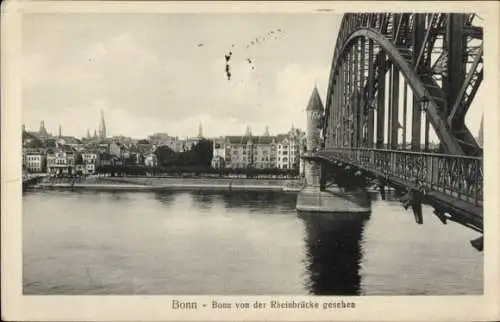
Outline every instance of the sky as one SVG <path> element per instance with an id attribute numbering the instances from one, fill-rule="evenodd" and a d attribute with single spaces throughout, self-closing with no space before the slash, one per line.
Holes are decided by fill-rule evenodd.
<path id="1" fill-rule="evenodd" d="M 56 135 L 61 124 L 63 135 L 84 136 L 98 127 L 102 109 L 105 116 L 108 136 L 123 135 L 141 139 L 155 133 L 166 133 L 179 137 L 196 136 L 201 122 L 204 136 L 243 135 L 248 125 L 254 135 L 263 134 L 267 125 L 271 134 L 285 133 L 293 126 L 305 129 L 306 122 L 305 109 L 313 88 L 317 86 L 324 104 L 335 43 L 342 15 L 331 13 L 216 14 L 202 13 L 180 14 L 94 14 L 88 13 L 66 14 L 25 14 L 23 22 L 23 122 L 28 130 L 39 130 L 40 120 L 44 120 L 46 129 Z M 481 87 L 465 120 L 473 135 L 477 135 L 483 108 L 484 94 Z M 231 79 L 226 78 L 225 55 L 232 51 L 230 62 Z M 257 37 L 265 37 L 267 41 L 248 46 Z M 431 142 L 438 138 L 431 132 Z"/>
<path id="2" fill-rule="evenodd" d="M 287 132 L 292 126 L 304 128 L 306 120 L 305 109 L 313 88 L 316 84 L 321 96 L 325 97 L 332 56 L 341 15 L 329 14 L 194 14 L 27 14 L 23 23 L 23 122 L 28 130 L 37 130 L 42 119 L 49 132 L 56 134 L 61 123 L 63 135 L 85 136 L 88 128 L 92 133 L 99 123 L 101 108 L 105 116 L 108 135 L 123 135 L 139 138 L 158 132 L 181 136 L 195 136 L 201 122 L 204 136 L 235 135 L 244 133 L 248 125 L 254 134 L 262 134 L 268 125 L 271 134 Z M 232 51 L 230 63 L 231 80 L 227 79 L 225 68 L 225 55 Z M 247 47 L 252 40 L 266 35 L 266 41 Z"/>

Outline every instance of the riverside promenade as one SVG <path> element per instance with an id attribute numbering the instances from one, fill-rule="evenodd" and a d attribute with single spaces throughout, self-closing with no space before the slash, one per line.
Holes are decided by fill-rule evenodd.
<path id="1" fill-rule="evenodd" d="M 170 189 L 177 190 L 214 190 L 229 191 L 233 190 L 244 191 L 281 191 L 298 192 L 302 187 L 302 179 L 267 179 L 245 178 L 196 178 L 174 177 L 144 177 L 126 176 L 124 177 L 91 177 L 79 179 L 48 179 L 35 186 L 34 188 L 45 189 L 61 189 L 65 190 L 72 189 L 125 191 L 162 190 Z"/>

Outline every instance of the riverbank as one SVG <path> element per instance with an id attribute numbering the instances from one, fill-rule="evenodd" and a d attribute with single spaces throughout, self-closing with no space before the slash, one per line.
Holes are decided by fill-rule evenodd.
<path id="1" fill-rule="evenodd" d="M 298 192 L 302 187 L 302 179 L 280 179 L 226 178 L 186 178 L 164 177 L 90 177 L 83 179 L 48 179 L 33 187 L 40 189 L 63 189 L 108 190 L 132 191 L 157 190 L 165 190 L 169 189 L 178 190 L 216 190 L 229 191 L 233 190 L 254 191 L 279 191 Z"/>

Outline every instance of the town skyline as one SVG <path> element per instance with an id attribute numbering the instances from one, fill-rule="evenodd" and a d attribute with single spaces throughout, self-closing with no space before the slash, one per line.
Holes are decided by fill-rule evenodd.
<path id="1" fill-rule="evenodd" d="M 158 132 L 152 132 L 140 137 L 133 137 L 126 134 L 128 133 L 122 133 L 110 135 L 107 134 L 107 123 L 103 123 L 105 118 L 100 121 L 98 126 L 88 130 L 85 135 L 77 136 L 65 133 L 63 124 L 59 124 L 57 127 L 57 131 L 53 131 L 46 126 L 45 120 L 40 120 L 38 126 L 28 126 L 23 123 L 23 131 L 30 132 L 38 132 L 43 128 L 49 134 L 55 137 L 60 136 L 66 136 L 78 138 L 100 137 L 104 138 L 123 137 L 127 137 L 138 140 L 145 139 L 154 135 L 162 134 L 167 135 L 172 137 L 185 138 L 203 137 L 204 138 L 221 138 L 221 137 L 238 135 L 242 136 L 248 134 L 249 132 L 254 136 L 273 136 L 287 133 L 292 130 L 298 130 L 303 131 L 304 129 L 291 124 L 290 128 L 284 131 L 273 131 L 266 125 L 262 131 L 253 129 L 249 125 L 240 133 L 224 133 L 219 135 L 211 136 L 204 134 L 203 124 L 200 122 L 197 127 L 196 133 L 185 136 L 178 135 L 174 133 L 169 133 L 168 131 Z M 104 124 L 104 131 L 102 127 Z"/>
<path id="2" fill-rule="evenodd" d="M 44 120 L 47 128 L 56 129 L 61 122 L 68 135 L 81 137 L 98 125 L 101 109 L 107 117 L 109 134 L 139 137 L 158 132 L 170 132 L 180 136 L 189 136 L 196 132 L 197 124 L 202 122 L 206 136 L 216 136 L 244 132 L 247 126 L 263 132 L 266 125 L 278 133 L 287 131 L 292 124 L 303 129 L 306 123 L 305 109 L 311 92 L 316 84 L 324 101 L 331 62 L 331 54 L 335 41 L 334 33 L 340 23 L 341 16 L 328 14 L 311 15 L 307 14 L 171 14 L 155 15 L 141 14 L 125 15 L 95 14 L 75 15 L 27 15 L 23 21 L 23 123 L 29 128 L 37 128 L 40 120 Z M 232 53 L 229 65 L 231 76 L 229 80 L 225 68 L 225 56 Z M 74 37 L 81 34 L 86 37 Z"/>
<path id="3" fill-rule="evenodd" d="M 121 15 L 99 14 L 72 15 L 39 14 L 28 15 L 24 18 L 22 123 L 29 129 L 37 129 L 41 120 L 54 133 L 61 124 L 65 135 L 84 137 L 98 127 L 101 110 L 106 115 L 108 136 L 123 136 L 142 138 L 155 133 L 168 133 L 174 136 L 191 137 L 196 134 L 198 123 L 202 123 L 206 137 L 216 137 L 244 133 L 248 125 L 256 133 L 263 133 L 266 126 L 274 133 L 284 133 L 293 126 L 305 129 L 306 119 L 305 108 L 312 89 L 316 86 L 325 105 L 336 31 L 339 27 L 341 15 L 332 14 L 164 14 L 160 15 L 134 14 Z M 479 132 L 480 122 L 486 101 L 481 87 L 464 120 L 474 135 Z M 436 142 L 437 138 L 431 126 L 429 141 Z M 74 37 L 82 32 L 86 37 Z M 408 130 L 406 140 L 411 138 Z M 191 28 L 183 28 L 188 23 Z"/>

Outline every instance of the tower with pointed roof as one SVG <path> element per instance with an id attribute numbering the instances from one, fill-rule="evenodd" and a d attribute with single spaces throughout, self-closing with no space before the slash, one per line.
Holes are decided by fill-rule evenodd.
<path id="1" fill-rule="evenodd" d="M 269 129 L 269 128 L 267 125 L 265 128 L 264 136 L 266 136 L 266 137 L 270 136 Z"/>
<path id="2" fill-rule="evenodd" d="M 101 108 L 101 117 L 99 127 L 99 137 L 102 138 L 106 138 L 106 126 L 104 118 L 103 110 Z"/>
<path id="3" fill-rule="evenodd" d="M 250 126 L 247 126 L 246 129 L 245 136 L 251 136 L 252 134 L 251 135 L 251 130 Z"/>
<path id="4" fill-rule="evenodd" d="M 201 138 L 203 137 L 203 133 L 202 124 L 200 121 L 198 131 L 198 138 L 202 139 Z"/>
<path id="5" fill-rule="evenodd" d="M 316 86 L 315 86 L 311 95 L 306 109 L 307 119 L 307 151 L 311 152 L 316 149 L 320 148 L 320 136 L 322 124 L 324 109 L 319 93 Z"/>
<path id="6" fill-rule="evenodd" d="M 58 137 L 61 137 L 62 135 L 62 128 L 60 124 L 59 123 L 58 132 Z"/>
<path id="7" fill-rule="evenodd" d="M 320 145 L 320 134 L 322 123 L 324 108 L 316 86 L 315 86 L 311 94 L 306 110 L 307 119 L 306 142 L 306 153 L 313 153 L 319 149 Z M 320 172 L 321 172 L 319 164 L 311 160 L 301 160 L 300 165 L 301 172 L 304 174 L 306 185 L 315 189 L 319 189 L 320 181 Z"/>
<path id="8" fill-rule="evenodd" d="M 45 128 L 44 122 L 43 119 L 40 123 L 40 127 L 39 132 L 40 135 L 47 135 L 48 133 Z"/>

